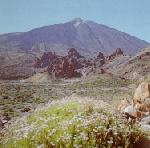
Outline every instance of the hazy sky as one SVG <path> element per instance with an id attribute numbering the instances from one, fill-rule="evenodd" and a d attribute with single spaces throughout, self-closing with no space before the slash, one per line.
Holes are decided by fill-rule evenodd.
<path id="1" fill-rule="evenodd" d="M 110 27 L 137 37 L 144 40 L 150 42 L 150 0 L 0 0 L 0 34 L 8 33 L 13 32 L 23 32 L 28 31 L 32 29 L 44 26 L 53 24 L 64 23 L 74 19 L 75 18 L 81 18 L 84 20 L 90 20 L 100 24 L 103 24 Z"/>

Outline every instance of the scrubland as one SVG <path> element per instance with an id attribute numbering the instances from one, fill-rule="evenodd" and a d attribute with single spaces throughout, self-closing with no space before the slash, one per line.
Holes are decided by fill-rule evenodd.
<path id="1" fill-rule="evenodd" d="M 129 81 L 115 77 L 109 74 L 90 76 L 83 78 L 75 78 L 66 80 L 62 79 L 56 82 L 40 84 L 32 83 L 7 83 L 1 82 L 0 87 L 1 98 L 0 110 L 1 120 L 9 116 L 10 120 L 6 125 L 10 127 L 1 128 L 3 132 L 1 132 L 1 143 L 0 147 L 6 147 L 10 148 L 17 147 L 23 147 L 27 148 L 34 147 L 49 148 L 69 147 L 67 148 L 78 147 L 102 147 L 106 148 L 119 147 L 138 147 L 139 143 L 143 142 L 149 135 L 140 129 L 140 127 L 136 124 L 132 127 L 127 125 L 125 119 L 122 119 L 119 113 L 116 109 L 122 99 L 126 99 L 131 100 L 133 96 L 137 84 L 133 84 Z"/>

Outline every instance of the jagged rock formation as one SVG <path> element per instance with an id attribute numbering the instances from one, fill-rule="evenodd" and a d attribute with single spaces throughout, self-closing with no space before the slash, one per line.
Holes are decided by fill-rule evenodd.
<path id="1" fill-rule="evenodd" d="M 36 58 L 35 61 L 34 67 L 37 68 L 43 68 L 47 67 L 46 72 L 47 70 L 48 74 L 57 78 L 68 78 L 84 76 L 95 73 L 99 73 L 103 74 L 105 72 L 102 68 L 101 66 L 105 63 L 105 58 L 103 54 L 102 53 L 98 53 L 97 57 L 92 59 L 84 59 L 86 58 L 82 56 L 73 48 L 69 48 L 68 51 L 68 55 L 66 56 L 59 56 L 54 53 L 50 52 L 44 53 L 41 58 Z"/>
<path id="2" fill-rule="evenodd" d="M 68 53 L 67 57 L 70 58 L 76 58 L 74 59 L 85 58 L 79 54 L 74 48 L 70 48 L 68 49 Z"/>
<path id="3" fill-rule="evenodd" d="M 44 53 L 41 58 L 36 58 L 34 67 L 37 68 L 43 68 L 47 66 L 47 70 L 48 74 L 57 78 L 65 78 L 80 77 L 81 75 L 80 73 L 75 70 L 82 68 L 84 66 L 81 63 L 81 61 L 84 61 L 84 57 L 79 54 L 75 49 L 71 48 L 69 48 L 68 51 L 68 55 L 66 56 L 59 56 L 54 53 L 50 52 Z"/>
<path id="4" fill-rule="evenodd" d="M 123 50 L 122 52 L 121 48 L 117 48 L 114 53 L 110 55 L 107 57 L 106 58 L 107 61 L 112 60 L 119 56 L 123 55 Z"/>
<path id="5" fill-rule="evenodd" d="M 35 61 L 34 68 L 43 68 L 47 66 L 48 66 L 48 64 L 57 58 L 59 57 L 54 53 L 50 52 L 46 52 L 48 53 L 44 53 L 41 58 L 36 58 Z"/>
<path id="6" fill-rule="evenodd" d="M 76 68 L 76 67 L 73 66 L 71 62 L 70 64 L 68 60 L 66 57 L 59 57 L 61 58 L 56 58 L 56 60 L 55 60 L 49 64 L 48 68 L 47 69 L 48 73 L 51 75 L 53 75 L 57 78 L 67 78 L 78 77 L 80 76 L 80 72 L 79 74 L 76 70 L 75 72 Z"/>

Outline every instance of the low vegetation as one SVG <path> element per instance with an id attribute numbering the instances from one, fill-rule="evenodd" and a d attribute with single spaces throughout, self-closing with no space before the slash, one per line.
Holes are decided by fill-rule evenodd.
<path id="1" fill-rule="evenodd" d="M 123 123 L 120 123 L 116 116 L 114 116 L 114 112 L 112 107 L 106 103 L 88 98 L 82 98 L 74 96 L 73 96 L 60 100 L 53 101 L 45 106 L 38 109 L 30 115 L 19 119 L 14 123 L 5 136 L 2 145 L 8 148 L 22 147 L 23 148 L 56 148 L 65 147 L 69 148 L 86 147 L 92 147 L 90 148 L 97 147 L 109 148 L 116 147 L 121 147 L 125 148 L 132 147 L 138 143 L 141 139 L 146 137 L 148 135 L 141 131 L 137 126 L 131 127 L 127 126 Z"/>
<path id="2" fill-rule="evenodd" d="M 100 147 L 104 148 L 121 147 L 131 147 L 137 145 L 142 141 L 147 138 L 148 135 L 140 130 L 139 126 L 130 127 L 125 124 L 124 120 L 118 118 L 119 116 L 113 107 L 117 107 L 122 99 L 131 99 L 135 90 L 135 86 L 128 81 L 115 77 L 109 74 L 105 74 L 101 75 L 97 75 L 78 79 L 61 80 L 58 82 L 51 84 L 46 84 L 24 83 L 26 84 L 14 83 L 10 84 L 5 83 L 0 85 L 1 100 L 0 105 L 0 109 L 1 121 L 7 116 L 11 117 L 13 123 L 4 134 L 0 135 L 0 141 L 2 141 L 1 147 L 13 148 L 15 147 L 28 148 L 32 147 L 45 148 L 51 147 L 53 148 L 66 147 L 70 148 L 83 147 Z M 65 96 L 69 96 L 75 94 L 79 97 L 73 96 L 68 98 Z M 14 118 L 18 118 L 14 123 Z M 85 98 L 84 96 L 88 96 L 90 98 Z M 20 116 L 24 116 L 21 119 Z"/>
<path id="3" fill-rule="evenodd" d="M 60 99 L 66 96 L 72 95 L 73 93 L 78 95 L 81 96 L 89 96 L 95 99 L 102 100 L 109 102 L 115 102 L 116 105 L 116 100 L 120 101 L 121 99 L 126 98 L 131 99 L 135 89 L 131 89 L 128 87 L 130 83 L 128 81 L 122 80 L 119 78 L 113 77 L 112 75 L 106 74 L 102 74 L 104 75 L 90 76 L 85 78 L 75 79 L 71 79 L 67 81 L 64 81 L 63 79 L 58 82 L 51 84 L 41 84 L 29 83 L 21 84 L 17 82 L 0 84 L 0 119 L 2 119 L 7 115 L 11 117 L 12 118 L 23 114 L 25 113 L 21 111 L 25 109 L 23 108 L 28 108 L 33 109 L 35 108 L 37 104 L 44 104 L 48 102 L 56 99 Z"/>

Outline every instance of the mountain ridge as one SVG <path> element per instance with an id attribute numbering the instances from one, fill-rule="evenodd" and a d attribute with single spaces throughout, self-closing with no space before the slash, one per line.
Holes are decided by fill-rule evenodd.
<path id="1" fill-rule="evenodd" d="M 20 50 L 25 51 L 45 52 L 48 51 L 56 52 L 57 54 L 61 54 L 63 55 L 67 53 L 67 49 L 70 48 L 74 48 L 83 55 L 93 55 L 98 53 L 96 52 L 101 52 L 105 55 L 110 55 L 117 48 L 121 48 L 125 54 L 129 55 L 130 54 L 134 55 L 138 53 L 141 49 L 146 47 L 150 44 L 146 42 L 135 37 L 134 37 L 110 27 L 87 20 L 83 20 L 79 18 L 74 19 L 74 20 L 64 23 L 51 25 L 33 29 L 27 32 L 10 33 L 2 35 L 0 35 L 0 51 L 3 47 L 5 49 L 8 47 L 14 47 Z"/>

